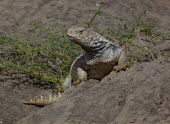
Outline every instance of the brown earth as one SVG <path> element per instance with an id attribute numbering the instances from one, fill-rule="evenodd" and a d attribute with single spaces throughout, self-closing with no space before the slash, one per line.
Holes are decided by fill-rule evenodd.
<path id="1" fill-rule="evenodd" d="M 57 102 L 42 109 L 36 112 L 17 122 L 17 124 L 128 124 L 132 123 L 139 124 L 170 124 L 170 69 L 170 59 L 161 58 L 153 62 L 136 65 L 132 67 L 125 72 L 116 73 L 114 72 L 111 73 L 99 82 L 100 81 L 91 80 L 87 82 L 83 82 L 75 88 L 73 88 L 69 91 L 62 95 L 62 96 Z"/>
<path id="2" fill-rule="evenodd" d="M 97 9 L 96 2 L 98 1 L 94 0 L 75 0 L 70 2 L 70 0 L 33 0 L 1 0 L 0 3 L 0 25 L 1 33 L 5 33 L 9 34 L 15 29 L 24 29 L 30 21 L 35 20 L 40 20 L 45 24 L 51 24 L 58 23 L 71 24 L 77 22 L 86 21 L 94 14 Z M 112 22 L 115 21 L 112 17 L 113 16 L 121 16 L 127 19 L 128 19 L 132 16 L 130 16 L 131 10 L 135 10 L 136 12 L 140 12 L 143 10 L 148 10 L 148 20 L 158 24 L 159 28 L 161 28 L 165 31 L 170 29 L 168 25 L 170 25 L 169 16 L 170 16 L 169 11 L 170 13 L 170 1 L 168 0 L 113 0 L 104 0 L 105 4 L 104 8 L 102 10 L 104 14 L 106 21 Z M 100 21 L 96 21 L 96 25 L 97 24 L 103 23 Z"/>
<path id="3" fill-rule="evenodd" d="M 7 124 L 13 124 L 20 120 L 17 124 L 49 124 L 72 123 L 76 124 L 81 123 L 92 123 L 101 124 L 105 123 L 118 124 L 130 123 L 141 124 L 145 123 L 152 124 L 159 124 L 170 123 L 170 108 L 169 104 L 170 88 L 170 70 L 169 72 L 170 65 L 168 60 L 161 58 L 153 62 L 139 65 L 135 65 L 125 72 L 121 72 L 117 74 L 112 73 L 100 82 L 96 81 L 91 81 L 81 84 L 67 93 L 55 104 L 42 108 L 31 106 L 23 105 L 22 101 L 26 99 L 31 98 L 36 95 L 47 94 L 51 92 L 50 90 L 46 90 L 34 85 L 36 83 L 29 77 L 22 74 L 10 74 L 0 69 L 0 123 Z M 25 30 L 30 20 L 40 20 L 45 24 L 43 25 L 58 23 L 70 25 L 76 22 L 86 21 L 93 15 L 97 8 L 96 4 L 96 0 L 76 0 L 72 1 L 68 0 L 0 0 L 0 33 L 9 35 L 16 29 Z M 117 25 L 112 16 L 121 16 L 131 21 L 130 14 L 131 10 L 135 10 L 136 12 L 140 12 L 145 9 L 148 10 L 148 17 L 145 19 L 158 25 L 158 29 L 167 33 L 170 31 L 170 0 L 105 0 L 105 5 L 102 11 L 105 19 L 113 24 L 113 27 Z M 161 52 L 170 52 L 170 40 L 162 40 L 158 41 L 157 45 Z M 101 21 L 95 20 L 94 24 L 97 25 L 105 26 Z"/>
<path id="4" fill-rule="evenodd" d="M 39 107 L 33 106 L 27 106 L 23 104 L 23 100 L 25 100 L 34 96 L 32 95 L 36 96 L 43 95 L 51 93 L 51 91 L 50 90 L 46 90 L 35 84 L 39 84 L 37 83 L 29 78 L 29 77 L 23 74 L 15 74 L 4 72 L 2 69 L 0 72 L 0 84 L 1 82 L 0 91 L 0 123 L 3 122 L 2 124 L 12 124 L 18 120 L 40 109 Z"/>

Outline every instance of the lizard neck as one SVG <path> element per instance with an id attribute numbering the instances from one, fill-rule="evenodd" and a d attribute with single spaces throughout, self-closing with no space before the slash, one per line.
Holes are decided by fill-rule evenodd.
<path id="1" fill-rule="evenodd" d="M 86 53 L 87 54 L 91 57 L 93 58 L 100 57 L 102 55 L 103 51 L 104 51 L 112 46 L 112 44 L 108 42 L 104 41 L 100 41 L 96 42 L 96 44 L 90 47 L 83 47 L 82 45 L 82 50 L 83 48 Z"/>

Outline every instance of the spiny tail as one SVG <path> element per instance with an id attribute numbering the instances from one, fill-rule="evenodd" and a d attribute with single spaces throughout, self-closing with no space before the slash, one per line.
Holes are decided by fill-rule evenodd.
<path id="1" fill-rule="evenodd" d="M 53 97 L 50 93 L 48 96 L 44 96 L 36 97 L 32 99 L 24 101 L 23 103 L 29 105 L 31 105 L 42 106 L 42 107 L 53 103 L 57 101 L 61 96 L 60 91 L 58 94 L 54 94 Z"/>

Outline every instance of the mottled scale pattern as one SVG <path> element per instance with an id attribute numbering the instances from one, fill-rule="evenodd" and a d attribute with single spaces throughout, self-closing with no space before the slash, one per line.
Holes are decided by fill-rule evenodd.
<path id="1" fill-rule="evenodd" d="M 60 91 L 58 94 L 54 94 L 54 95 L 49 94 L 48 96 L 42 96 L 36 97 L 32 99 L 24 101 L 23 103 L 29 105 L 44 106 L 51 104 L 57 101 L 61 96 Z"/>
<path id="2" fill-rule="evenodd" d="M 90 28 L 86 28 L 74 26 L 70 28 L 69 28 L 67 32 L 67 35 L 70 41 L 73 42 L 78 45 L 84 50 L 84 54 L 83 54 L 76 59 L 74 61 L 71 66 L 70 70 L 70 74 L 66 77 L 62 85 L 63 90 L 65 91 L 69 89 L 69 87 L 77 85 L 81 82 L 84 81 L 91 79 L 95 79 L 100 80 L 110 73 L 113 70 L 118 72 L 119 70 L 123 70 L 127 68 L 127 61 L 125 52 L 123 48 L 115 45 L 104 37 L 99 34 L 91 29 Z M 24 101 L 24 104 L 28 104 L 40 106 L 45 106 L 57 101 L 60 96 L 60 94 L 56 96 L 49 95 L 48 97 L 44 97 L 42 96 L 31 99 L 27 101 Z"/>

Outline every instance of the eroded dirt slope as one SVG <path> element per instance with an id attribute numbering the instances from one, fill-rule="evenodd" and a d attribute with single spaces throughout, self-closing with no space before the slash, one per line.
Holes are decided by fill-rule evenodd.
<path id="1" fill-rule="evenodd" d="M 91 81 L 85 82 L 74 88 L 69 91 L 65 94 L 54 104 L 50 105 L 27 117 L 19 121 L 17 124 L 36 124 L 40 123 L 45 124 L 104 124 L 128 124 L 132 123 L 139 124 L 170 124 L 170 69 L 170 59 L 161 58 L 153 62 L 136 65 L 124 72 L 117 74 L 113 72 L 102 80 L 101 82 L 95 81 Z"/>

